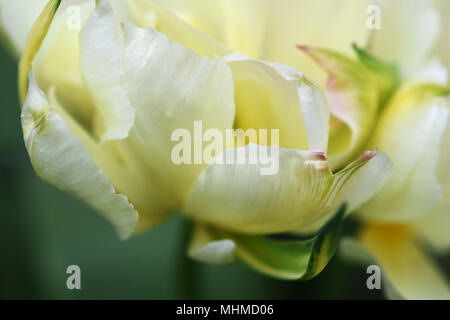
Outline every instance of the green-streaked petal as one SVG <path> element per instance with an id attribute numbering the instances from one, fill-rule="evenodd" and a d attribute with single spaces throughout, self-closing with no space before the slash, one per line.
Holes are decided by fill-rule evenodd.
<path id="1" fill-rule="evenodd" d="M 450 299 L 450 286 L 444 275 L 442 275 L 430 256 L 423 249 L 408 228 L 400 225 L 368 225 L 362 231 L 358 239 L 362 246 L 375 257 L 398 293 L 403 297 L 407 299 Z"/>
<path id="2" fill-rule="evenodd" d="M 246 1 L 238 0 L 155 0 L 160 4 L 175 13 L 182 19 L 229 46 L 235 51 L 244 53 L 252 58 L 283 63 L 297 69 L 316 82 L 323 85 L 326 75 L 306 57 L 296 51 L 295 46 L 299 44 L 305 44 L 337 50 L 346 53 L 351 53 L 351 43 L 355 42 L 362 46 L 366 44 L 369 32 L 366 26 L 366 9 L 370 2 L 365 0 L 341 0 L 303 1 L 281 0 L 276 1 L 266 0 L 250 0 Z M 329 28 L 330 23 L 334 28 Z"/>
<path id="3" fill-rule="evenodd" d="M 300 46 L 299 48 L 309 55 L 328 73 L 327 92 L 328 104 L 337 124 L 332 127 L 330 136 L 329 147 L 330 162 L 334 170 L 342 168 L 364 150 L 376 122 L 378 110 L 381 105 L 387 98 L 395 83 L 395 74 L 389 67 L 384 65 L 360 49 L 354 47 L 359 57 L 359 61 L 354 60 L 333 51 Z"/>
<path id="4" fill-rule="evenodd" d="M 98 211 L 114 225 L 119 235 L 123 239 L 128 238 L 134 230 L 138 220 L 138 215 L 125 196 L 117 193 L 105 174 L 96 166 L 90 154 L 81 141 L 71 133 L 65 121 L 56 113 L 44 94 L 36 85 L 31 76 L 29 89 L 22 113 L 22 125 L 25 141 L 30 158 L 36 173 L 43 179 L 59 189 L 69 193 L 83 200 Z"/>
<path id="5" fill-rule="evenodd" d="M 0 3 L 0 28 L 6 39 L 4 40 L 9 41 L 15 54 L 19 57 L 25 48 L 28 35 L 35 21 L 49 0 L 2 0 Z"/>
<path id="6" fill-rule="evenodd" d="M 44 39 L 49 29 L 56 12 L 58 10 L 61 0 L 50 0 L 47 4 L 35 22 L 31 30 L 19 64 L 19 93 L 21 101 L 24 102 L 27 93 L 28 83 L 28 77 L 33 60 L 39 50 Z"/>
<path id="7" fill-rule="evenodd" d="M 80 37 L 80 58 L 81 66 L 84 82 L 97 110 L 101 128 L 101 132 L 98 132 L 101 141 L 113 140 L 126 138 L 134 123 L 134 110 L 126 96 L 126 91 L 122 88 L 123 76 L 123 72 L 121 59 L 122 49 L 119 38 L 122 34 L 115 35 L 115 23 L 112 8 L 107 0 L 99 0 L 96 8 L 83 28 Z"/>
<path id="8" fill-rule="evenodd" d="M 201 58 L 177 43 L 173 42 L 153 28 L 143 29 L 127 23 L 124 29 L 124 64 L 126 75 L 125 87 L 130 101 L 136 112 L 135 129 L 136 135 L 151 162 L 150 165 L 161 174 L 161 178 L 170 184 L 174 196 L 180 200 L 184 198 L 194 180 L 206 165 L 197 159 L 196 147 L 190 158 L 191 163 L 177 165 L 172 160 L 172 149 L 181 142 L 174 141 L 174 132 L 178 129 L 189 133 L 189 145 L 192 139 L 199 142 L 194 129 L 194 121 L 201 121 L 202 133 L 211 128 L 224 133 L 225 129 L 232 127 L 235 115 L 233 81 L 230 69 L 222 59 Z"/>
<path id="9" fill-rule="evenodd" d="M 329 112 L 325 97 L 317 86 L 298 71 L 285 65 L 257 60 L 254 60 L 239 54 L 233 54 L 225 58 L 232 71 L 235 83 L 236 118 L 235 127 L 245 129 L 280 129 L 279 146 L 307 150 L 326 151 L 328 142 Z"/>
<path id="10" fill-rule="evenodd" d="M 368 46 L 368 50 L 379 58 L 394 63 L 399 66 L 404 76 L 408 76 L 423 64 L 437 41 L 441 26 L 439 14 L 434 5 L 433 0 L 389 0 L 385 1 L 377 1 L 381 9 L 380 17 L 381 21 L 381 29 L 372 31 Z"/>
<path id="11" fill-rule="evenodd" d="M 212 58 L 217 55 L 225 56 L 233 51 L 206 33 L 184 21 L 171 12 L 160 6 L 152 1 L 142 0 L 127 0 L 133 14 L 135 22 L 138 26 L 143 28 L 152 27 L 156 29 L 173 41 L 178 42 L 188 49 L 193 51 L 200 56 L 207 56 Z M 205 2 L 203 5 L 207 5 Z"/>
<path id="12" fill-rule="evenodd" d="M 33 62 L 33 68 L 37 84 L 41 90 L 47 93 L 51 87 L 55 87 L 55 92 L 59 100 L 61 100 L 69 113 L 86 128 L 91 128 L 95 122 L 95 109 L 91 99 L 84 85 L 81 72 L 80 63 L 80 57 L 79 38 L 81 29 L 92 12 L 95 7 L 95 1 L 91 0 L 66 0 L 61 2 L 42 41 L 42 44 L 37 52 Z M 32 44 L 32 38 L 29 38 L 28 45 Z M 36 25 L 36 29 L 42 29 L 42 26 Z M 28 73 L 23 75 L 27 77 Z"/>
<path id="13" fill-rule="evenodd" d="M 334 176 L 331 172 L 326 159 L 323 153 L 311 152 L 249 144 L 245 147 L 227 150 L 202 172 L 195 182 L 182 211 L 191 217 L 218 227 L 242 233 L 275 233 L 291 231 L 310 233 L 317 231 L 331 216 L 342 203 L 347 202 L 352 211 L 373 195 L 390 176 L 391 163 L 384 154 L 375 152 L 367 153 Z"/>
<path id="14" fill-rule="evenodd" d="M 198 224 L 196 224 L 192 231 L 192 238 L 189 247 L 188 255 L 193 259 L 202 262 L 212 264 L 227 264 L 233 262 L 235 257 L 235 244 L 233 240 L 227 239 L 223 239 L 217 240 L 208 228 Z"/>
<path id="15" fill-rule="evenodd" d="M 391 101 L 382 114 L 369 146 L 383 150 L 395 163 L 394 173 L 388 184 L 372 199 L 361 209 L 362 214 L 371 219 L 386 221 L 402 221 L 416 219 L 429 213 L 439 202 L 442 198 L 442 187 L 437 176 L 437 170 L 442 138 L 448 122 L 448 101 L 444 96 L 449 93 L 449 89 L 433 84 L 419 84 L 403 88 Z"/>
<path id="16" fill-rule="evenodd" d="M 236 253 L 241 259 L 252 267 L 261 272 L 277 278 L 292 280 L 298 279 L 307 280 L 313 278 L 323 270 L 334 254 L 339 240 L 341 228 L 345 210 L 345 206 L 342 206 L 335 216 L 316 234 L 309 238 L 299 238 L 295 236 L 284 235 L 272 236 L 257 236 L 238 234 L 234 234 L 218 231 L 217 233 L 231 238 L 236 244 Z"/>

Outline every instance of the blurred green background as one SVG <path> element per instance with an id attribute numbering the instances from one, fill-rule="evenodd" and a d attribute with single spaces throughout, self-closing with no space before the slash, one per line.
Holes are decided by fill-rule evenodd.
<path id="1" fill-rule="evenodd" d="M 0 50 L 0 63 L 1 114 L 0 119 L 0 299 L 317 299 L 331 299 L 352 298 L 379 299 L 383 297 L 380 290 L 369 291 L 366 287 L 367 276 L 364 268 L 347 265 L 337 255 L 320 275 L 308 282 L 279 281 L 257 273 L 240 262 L 227 266 L 208 266 L 194 262 L 186 257 L 185 246 L 188 235 L 188 224 L 182 217 L 175 216 L 156 228 L 135 236 L 125 242 L 120 242 L 109 224 L 84 204 L 53 188 L 37 178 L 33 171 L 24 147 L 20 125 L 20 111 L 16 86 L 17 80 L 17 64 L 5 51 Z M 81 290 L 68 290 L 66 286 L 66 268 L 73 264 L 81 267 Z"/>

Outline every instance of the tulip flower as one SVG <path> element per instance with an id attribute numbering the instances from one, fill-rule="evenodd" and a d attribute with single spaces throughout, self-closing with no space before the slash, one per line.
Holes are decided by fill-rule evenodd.
<path id="1" fill-rule="evenodd" d="M 281 62 L 296 68 L 316 82 L 325 90 L 331 111 L 330 134 L 328 153 L 332 169 L 336 171 L 344 167 L 363 150 L 377 148 L 387 154 L 395 165 L 394 173 L 383 189 L 355 212 L 362 224 L 355 241 L 348 239 L 343 243 L 343 251 L 350 251 L 353 256 L 369 256 L 367 260 L 382 265 L 387 295 L 398 298 L 427 299 L 449 299 L 450 293 L 448 281 L 433 261 L 428 246 L 439 252 L 448 252 L 450 241 L 448 230 L 450 226 L 448 174 L 448 101 L 447 68 L 450 67 L 448 38 L 443 31 L 448 29 L 450 8 L 447 1 L 418 0 L 382 1 L 346 1 L 345 5 L 332 0 L 312 2 L 302 1 L 247 1 L 238 5 L 232 1 L 210 1 L 207 7 L 200 1 L 174 1 L 157 1 L 190 25 L 200 29 L 222 43 L 255 58 Z M 369 30 L 362 14 L 374 4 L 380 9 L 380 29 Z M 146 11 L 135 9 L 143 24 L 150 22 Z M 293 48 L 294 42 L 305 55 L 299 55 Z M 309 55 L 317 63 L 313 64 L 306 60 Z M 353 53 L 350 43 L 356 43 Z"/>
<path id="2" fill-rule="evenodd" d="M 136 230 L 145 230 L 178 211 L 193 222 L 193 233 L 188 255 L 198 260 L 211 263 L 228 263 L 236 255 L 261 272 L 285 279 L 310 279 L 323 269 L 335 251 L 344 210 L 353 211 L 374 195 L 391 175 L 392 163 L 384 153 L 375 151 L 362 152 L 340 170 L 332 171 L 327 158 L 329 111 L 325 96 L 316 84 L 293 67 L 252 57 L 220 42 L 152 2 L 131 1 L 129 11 L 123 8 L 123 1 L 49 1 L 32 28 L 20 61 L 19 88 L 23 99 L 22 124 L 25 142 L 34 169 L 41 178 L 88 203 L 111 222 L 122 239 L 126 239 Z M 195 136 L 198 122 L 204 130 L 203 139 L 210 141 L 205 132 L 213 133 L 218 141 L 230 132 L 238 136 L 254 130 L 257 134 L 230 146 L 229 141 L 222 142 L 223 148 L 216 148 L 211 161 L 191 164 L 173 162 L 174 132 L 187 132 Z M 264 165 L 258 157 L 262 154 L 278 155 L 278 170 L 264 175 Z M 78 5 L 80 16 L 80 30 L 68 24 L 68 8 Z M 272 135 L 270 140 L 261 139 L 265 130 L 278 130 L 280 137 Z"/>
<path id="3" fill-rule="evenodd" d="M 294 1 L 146 0 L 122 1 L 65 1 L 49 2 L 32 29 L 21 59 L 20 88 L 24 101 L 22 123 L 26 145 L 35 171 L 46 181 L 88 203 L 110 220 L 124 240 L 134 231 L 147 229 L 177 210 L 193 221 L 193 236 L 188 255 L 198 260 L 211 263 L 225 263 L 237 256 L 261 272 L 285 279 L 308 279 L 320 272 L 335 252 L 344 207 L 363 222 L 356 242 L 348 239 L 342 244 L 356 252 L 366 249 L 383 268 L 387 284 L 400 296 L 408 298 L 448 298 L 448 285 L 418 241 L 424 238 L 443 249 L 449 248 L 446 230 L 445 178 L 448 89 L 444 84 L 445 68 L 436 60 L 427 60 L 432 50 L 446 50 L 445 40 L 438 39 L 439 27 L 437 12 L 430 1 L 417 1 L 417 8 L 409 6 L 409 1 L 385 1 L 382 7 L 382 25 L 380 30 L 368 30 L 365 14 L 371 1 Z M 204 129 L 216 129 L 224 136 L 228 129 L 279 129 L 279 146 L 271 141 L 258 144 L 258 136 L 250 143 L 226 148 L 207 164 L 175 164 L 170 160 L 174 144 L 170 136 L 176 129 L 186 129 L 194 136 L 195 121 L 201 121 Z M 279 152 L 279 171 L 273 175 L 261 175 L 262 164 L 228 164 L 221 160 L 241 156 L 251 162 L 255 151 Z M 73 4 L 80 8 L 81 29 L 69 29 L 67 9 Z"/>

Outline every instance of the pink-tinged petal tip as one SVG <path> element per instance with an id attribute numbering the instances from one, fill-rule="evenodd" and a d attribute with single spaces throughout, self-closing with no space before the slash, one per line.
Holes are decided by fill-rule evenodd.
<path id="1" fill-rule="evenodd" d="M 312 150 L 311 152 L 310 150 L 310 154 L 315 157 L 316 157 L 321 160 L 327 160 L 327 159 L 326 155 L 324 151 L 316 151 Z"/>
<path id="2" fill-rule="evenodd" d="M 362 156 L 360 158 L 361 161 L 367 161 L 371 159 L 377 154 L 378 150 L 374 151 L 368 151 L 364 152 Z"/>
<path id="3" fill-rule="evenodd" d="M 304 45 L 297 45 L 297 47 L 298 49 L 308 53 L 309 51 L 310 53 L 310 48 L 308 46 Z"/>

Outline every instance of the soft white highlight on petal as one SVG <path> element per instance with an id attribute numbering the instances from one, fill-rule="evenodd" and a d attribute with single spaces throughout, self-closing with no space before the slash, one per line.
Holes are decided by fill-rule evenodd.
<path id="1" fill-rule="evenodd" d="M 83 29 L 80 36 L 80 50 L 81 68 L 83 75 L 84 82 L 96 108 L 99 117 L 98 121 L 102 127 L 100 137 L 102 141 L 121 139 L 126 138 L 134 123 L 134 110 L 131 105 L 126 96 L 126 91 L 122 88 L 123 74 L 121 56 L 122 52 L 120 34 L 115 35 L 115 23 L 112 9 L 107 0 L 100 0 L 95 10 L 90 17 Z"/>

